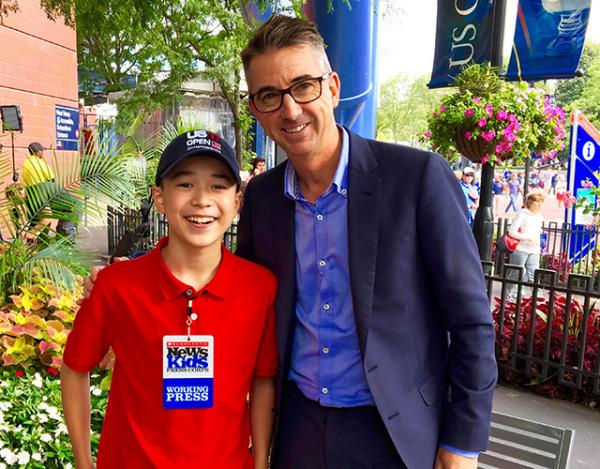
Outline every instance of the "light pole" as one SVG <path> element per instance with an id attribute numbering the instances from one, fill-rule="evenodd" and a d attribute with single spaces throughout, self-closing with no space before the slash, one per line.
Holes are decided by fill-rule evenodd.
<path id="1" fill-rule="evenodd" d="M 493 193 L 492 188 L 494 173 L 494 164 L 489 162 L 482 165 L 482 169 L 480 191 L 480 203 L 475 216 L 473 227 L 473 232 L 478 248 L 481 260 L 491 261 L 492 253 L 493 236 L 494 226 L 493 203 Z M 497 67 L 498 71 L 501 72 L 502 64 L 502 52 L 504 29 L 506 6 L 506 0 L 494 0 L 493 7 L 493 21 L 490 62 L 492 66 Z"/>

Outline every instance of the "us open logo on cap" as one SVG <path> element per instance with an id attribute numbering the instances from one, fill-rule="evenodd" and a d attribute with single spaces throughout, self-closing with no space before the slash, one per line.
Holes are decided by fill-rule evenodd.
<path id="1" fill-rule="evenodd" d="M 186 145 L 188 149 L 201 148 L 210 148 L 219 151 L 221 150 L 221 145 L 218 136 L 210 132 L 202 130 L 195 130 L 197 131 L 187 132 L 186 136 L 187 138 Z"/>

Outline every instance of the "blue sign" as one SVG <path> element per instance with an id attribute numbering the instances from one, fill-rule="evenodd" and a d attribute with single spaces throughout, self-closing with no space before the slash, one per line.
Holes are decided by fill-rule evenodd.
<path id="1" fill-rule="evenodd" d="M 589 16 L 591 0 L 519 0 L 517 20 L 512 53 L 506 77 L 507 79 L 532 81 L 553 78 L 569 78 L 574 77 L 581 57 Z"/>
<path id="2" fill-rule="evenodd" d="M 493 0 L 438 0 L 435 54 L 431 80 L 427 87 L 436 88 L 454 85 L 454 79 L 467 64 L 488 62 L 491 57 L 491 49 L 493 6 Z"/>
<path id="3" fill-rule="evenodd" d="M 56 150 L 78 151 L 79 147 L 79 109 L 60 105 L 55 105 L 56 142 Z"/>
<path id="4" fill-rule="evenodd" d="M 588 181 L 591 181 L 594 185 L 598 185 L 598 178 L 595 173 L 600 170 L 600 133 L 585 117 L 582 113 L 576 111 L 574 115 L 571 133 L 571 156 L 569 164 L 568 189 L 571 194 L 580 199 L 587 198 L 591 203 L 596 204 L 596 198 L 591 192 Z M 567 241 L 568 245 L 569 258 L 573 263 L 583 259 L 595 245 L 595 230 L 588 228 L 590 222 L 581 207 L 572 207 L 567 214 L 567 221 L 571 223 L 574 231 Z"/>

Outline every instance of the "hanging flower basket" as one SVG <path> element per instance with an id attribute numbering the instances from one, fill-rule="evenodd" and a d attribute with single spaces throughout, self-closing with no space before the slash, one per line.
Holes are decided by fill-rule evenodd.
<path id="1" fill-rule="evenodd" d="M 513 159 L 516 164 L 522 163 L 524 159 L 533 155 L 548 160 L 554 158 L 558 151 L 564 147 L 565 133 L 565 116 L 563 110 L 554 104 L 543 90 L 529 87 L 525 82 L 513 83 L 506 82 L 498 76 L 494 68 L 486 64 L 476 64 L 466 67 L 456 78 L 457 89 L 455 93 L 444 97 L 434 110 L 428 121 L 429 130 L 422 136 L 421 140 L 430 144 L 433 150 L 441 154 L 452 162 L 461 154 L 476 163 L 499 162 Z"/>
<path id="2" fill-rule="evenodd" d="M 489 154 L 489 150 L 490 144 L 484 141 L 481 137 L 477 138 L 467 138 L 471 133 L 467 130 L 461 129 L 455 133 L 454 140 L 455 146 L 459 153 L 475 163 L 481 163 L 484 155 Z"/>

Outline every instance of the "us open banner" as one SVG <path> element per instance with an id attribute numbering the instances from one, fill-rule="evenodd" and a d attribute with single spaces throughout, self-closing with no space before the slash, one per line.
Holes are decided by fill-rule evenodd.
<path id="1" fill-rule="evenodd" d="M 517 20 L 512 53 L 506 78 L 513 80 L 524 80 L 529 81 L 556 78 L 570 78 L 574 76 L 577 69 L 582 51 L 590 12 L 591 0 L 519 0 Z"/>
<path id="2" fill-rule="evenodd" d="M 492 31 L 493 4 L 492 0 L 438 0 L 435 54 L 431 80 L 428 88 L 436 88 L 448 86 L 454 83 L 453 78 L 458 75 L 464 66 L 470 63 L 482 63 L 490 60 Z"/>

